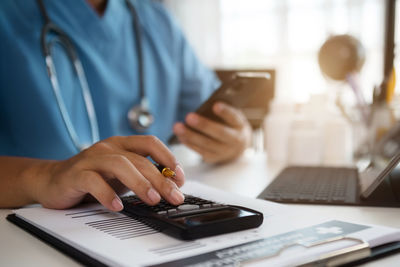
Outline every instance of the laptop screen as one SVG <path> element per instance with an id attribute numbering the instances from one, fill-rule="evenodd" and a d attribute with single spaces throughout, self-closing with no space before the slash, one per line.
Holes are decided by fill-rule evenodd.
<path id="1" fill-rule="evenodd" d="M 366 169 L 359 174 L 360 178 L 361 194 L 362 197 L 366 198 L 371 195 L 371 194 L 387 176 L 399 164 L 400 160 L 400 153 L 392 157 L 389 161 L 387 161 L 380 157 L 376 157 Z"/>

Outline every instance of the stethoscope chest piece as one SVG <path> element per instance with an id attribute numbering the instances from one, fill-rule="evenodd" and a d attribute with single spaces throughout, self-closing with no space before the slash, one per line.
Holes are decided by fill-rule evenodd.
<path id="1" fill-rule="evenodd" d="M 150 111 L 149 111 L 147 99 L 143 98 L 140 104 L 133 107 L 129 110 L 128 115 L 128 119 L 130 124 L 132 128 L 140 132 L 142 132 L 149 128 L 154 121 L 154 118 Z"/>

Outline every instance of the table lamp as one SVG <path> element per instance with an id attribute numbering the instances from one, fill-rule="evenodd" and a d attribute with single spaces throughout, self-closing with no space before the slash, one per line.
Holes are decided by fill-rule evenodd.
<path id="1" fill-rule="evenodd" d="M 365 50 L 360 41 L 351 35 L 343 34 L 345 35 L 334 35 L 327 39 L 320 49 L 318 55 L 318 60 L 321 71 L 327 77 L 333 80 L 347 82 L 353 91 L 356 98 L 358 107 L 361 113 L 362 118 L 365 124 L 368 124 L 369 114 L 368 107 L 367 105 L 356 78 L 356 74 L 359 73 L 365 61 Z M 345 113 L 343 106 L 338 105 L 344 114 Z M 345 114 L 348 119 L 350 117 Z"/>

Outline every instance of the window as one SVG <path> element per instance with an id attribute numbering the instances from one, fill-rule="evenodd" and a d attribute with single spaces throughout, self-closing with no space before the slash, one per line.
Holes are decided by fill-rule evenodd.
<path id="1" fill-rule="evenodd" d="M 317 59 L 318 50 L 323 43 L 330 35 L 339 34 L 351 34 L 360 40 L 366 49 L 367 58 L 360 76 L 361 87 L 367 100 L 371 101 L 373 87 L 381 83 L 383 70 L 384 16 L 384 1 L 380 0 L 187 0 L 183 1 L 175 0 L 165 0 L 166 4 L 172 11 L 180 22 L 189 40 L 194 47 L 201 60 L 213 68 L 275 68 L 277 72 L 277 98 L 288 98 L 298 102 L 306 101 L 311 94 L 323 93 L 332 88 L 344 86 L 325 79 L 320 72 Z"/>

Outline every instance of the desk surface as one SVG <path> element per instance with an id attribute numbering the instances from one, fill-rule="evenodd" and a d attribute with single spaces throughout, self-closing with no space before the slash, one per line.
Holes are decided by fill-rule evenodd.
<path id="1" fill-rule="evenodd" d="M 257 196 L 273 179 L 280 169 L 278 166 L 268 166 L 265 155 L 250 152 L 240 159 L 231 164 L 219 166 L 211 166 L 202 164 L 196 156 L 187 152 L 184 148 L 175 148 L 175 152 L 183 165 L 187 179 L 192 179 L 223 190 L 253 197 Z M 79 266 L 78 263 L 10 223 L 6 221 L 6 217 L 12 210 L 0 209 L 0 255 L 1 265 L 8 266 Z M 398 208 L 353 207 L 335 206 L 303 205 L 291 205 L 301 209 L 310 217 L 328 216 L 334 214 L 336 219 L 356 221 L 360 223 L 377 224 L 394 227 L 400 227 L 400 213 Z M 400 258 L 400 253 L 367 264 L 364 266 L 399 266 Z"/>

